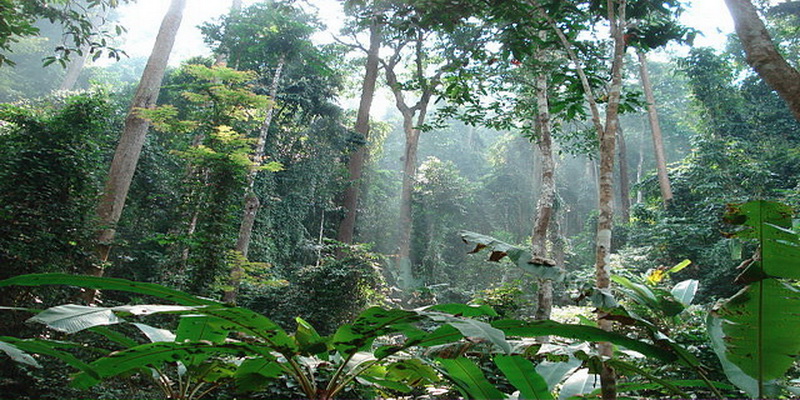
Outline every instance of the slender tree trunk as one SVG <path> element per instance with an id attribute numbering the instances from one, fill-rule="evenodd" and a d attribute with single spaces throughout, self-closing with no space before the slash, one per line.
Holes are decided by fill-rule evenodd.
<path id="1" fill-rule="evenodd" d="M 637 188 L 636 195 L 636 203 L 638 204 L 643 202 L 643 194 L 640 188 L 640 184 L 642 180 L 644 169 L 644 160 L 645 146 L 646 139 L 644 134 L 642 134 L 639 141 L 638 156 L 636 178 L 636 184 Z M 642 122 L 642 132 L 646 131 L 645 130 L 645 124 L 643 119 Z"/>
<path id="2" fill-rule="evenodd" d="M 553 206 L 555 195 L 554 161 L 552 149 L 552 142 L 550 128 L 550 118 L 547 92 L 548 88 L 546 75 L 542 74 L 536 78 L 537 114 L 537 146 L 540 157 L 541 173 L 539 194 L 536 209 L 536 217 L 533 226 L 531 241 L 532 257 L 532 262 L 539 264 L 555 264 L 550 259 L 546 244 L 548 229 L 550 228 L 553 215 Z M 539 283 L 537 307 L 534 318 L 540 320 L 550 319 L 553 302 L 553 290 L 552 281 L 548 279 L 540 279 Z"/>
<path id="3" fill-rule="evenodd" d="M 645 53 L 637 50 L 637 54 L 640 66 L 640 74 L 647 104 L 648 117 L 650 124 L 653 140 L 658 178 L 664 204 L 668 206 L 673 197 L 673 195 L 666 165 L 666 161 L 662 136 L 662 132 L 660 126 L 652 87 L 647 66 L 647 62 Z"/>
<path id="4" fill-rule="evenodd" d="M 398 287 L 404 290 L 413 287 L 415 283 L 410 257 L 412 228 L 413 224 L 411 202 L 414 178 L 417 171 L 417 152 L 421 130 L 415 128 L 413 120 L 413 114 L 404 113 L 405 151 L 400 204 L 398 248 Z M 424 112 L 420 112 L 418 119 L 419 124 L 424 123 Z"/>
<path id="5" fill-rule="evenodd" d="M 90 275 L 102 276 L 115 234 L 115 227 L 120 218 L 150 122 L 138 116 L 138 109 L 153 107 L 156 103 L 169 58 L 181 21 L 186 0 L 173 0 L 163 20 L 150 56 L 125 121 L 125 125 L 113 158 L 103 194 L 100 200 L 97 211 L 101 230 L 98 238 L 97 253 L 101 263 L 85 272 Z"/>
<path id="6" fill-rule="evenodd" d="M 253 228 L 260 205 L 260 202 L 254 190 L 255 181 L 261 164 L 265 156 L 266 143 L 274 112 L 278 89 L 285 63 L 285 56 L 280 56 L 270 87 L 270 101 L 267 109 L 267 113 L 260 129 L 257 145 L 253 155 L 253 166 L 247 177 L 247 184 L 243 212 L 243 216 L 236 244 L 235 249 L 243 258 L 247 259 Z M 230 275 L 230 288 L 224 292 L 223 301 L 230 303 L 235 303 L 243 272 L 241 266 L 237 264 L 232 269 Z"/>
<path id="7" fill-rule="evenodd" d="M 779 53 L 757 11 L 750 0 L 724 0 L 734 20 L 735 28 L 746 54 L 746 61 L 769 86 L 773 88 L 786 103 L 796 120 L 800 121 L 800 73 L 789 64 Z"/>
<path id="8" fill-rule="evenodd" d="M 346 214 L 339 227 L 337 237 L 338 241 L 349 244 L 353 243 L 362 173 L 368 148 L 366 144 L 351 152 L 348 164 L 348 170 L 349 174 L 348 185 L 344 193 L 343 204 Z M 376 20 L 370 27 L 370 44 L 367 55 L 367 59 L 360 103 L 355 127 L 355 131 L 363 135 L 365 142 L 368 138 L 370 128 L 369 121 L 369 116 L 374 95 L 379 66 L 379 52 L 381 41 L 381 27 Z"/>
<path id="9" fill-rule="evenodd" d="M 608 100 L 606 111 L 605 131 L 600 135 L 600 166 L 599 211 L 596 245 L 596 261 L 595 268 L 596 286 L 598 290 L 610 290 L 610 278 L 609 263 L 611 251 L 611 242 L 613 223 L 613 173 L 615 153 L 615 140 L 617 131 L 619 103 L 621 95 L 622 79 L 622 70 L 624 62 L 625 46 L 623 36 L 625 29 L 625 0 L 607 0 L 608 18 L 611 29 L 611 36 L 614 42 L 613 60 L 611 70 L 611 82 L 608 92 Z M 600 372 L 602 400 L 616 400 L 616 373 L 610 365 L 604 364 Z M 612 321 L 606 318 L 606 313 L 601 311 L 598 316 L 598 325 L 602 330 L 612 331 Z M 601 342 L 598 348 L 598 353 L 604 357 L 613 358 L 613 347 L 611 343 Z"/>
<path id="10" fill-rule="evenodd" d="M 75 58 L 70 62 L 64 77 L 60 85 L 58 90 L 63 91 L 73 90 L 82 71 L 91 49 L 91 46 L 87 44 L 81 48 L 81 55 Z M 93 26 L 101 26 L 110 10 L 111 9 L 107 8 L 103 11 L 94 15 L 91 21 Z"/>
<path id="11" fill-rule="evenodd" d="M 623 131 L 618 118 L 617 123 L 617 137 L 619 144 L 619 163 L 620 185 L 620 207 L 622 222 L 626 224 L 630 221 L 630 183 L 628 169 L 627 147 Z"/>

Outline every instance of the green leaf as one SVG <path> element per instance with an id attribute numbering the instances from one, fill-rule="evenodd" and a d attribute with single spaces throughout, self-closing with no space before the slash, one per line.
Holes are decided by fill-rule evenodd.
<path id="1" fill-rule="evenodd" d="M 168 330 L 152 327 L 152 326 L 140 323 L 133 323 L 133 325 L 137 327 L 151 342 L 174 342 L 176 338 L 176 335 Z"/>
<path id="2" fill-rule="evenodd" d="M 686 259 L 674 266 L 668 270 L 666 271 L 669 273 L 675 273 L 680 271 L 685 268 L 691 264 L 691 260 Z"/>
<path id="3" fill-rule="evenodd" d="M 471 317 L 489 316 L 494 317 L 499 316 L 490 306 L 486 305 L 449 304 L 441 304 L 425 307 L 424 310 L 429 311 L 438 311 L 458 316 Z"/>
<path id="4" fill-rule="evenodd" d="M 406 330 L 409 323 L 416 322 L 424 318 L 420 314 L 416 312 L 397 309 L 386 310 L 379 307 L 373 307 L 366 310 L 359 315 L 353 323 L 342 325 L 336 332 L 333 337 L 333 344 L 340 353 L 345 354 L 352 354 L 370 345 L 377 337 Z"/>
<path id="5" fill-rule="evenodd" d="M 440 379 L 435 370 L 430 366 L 426 364 L 420 359 L 413 358 L 411 359 L 401 359 L 388 365 L 387 367 L 386 378 L 401 382 L 413 387 L 436 382 Z"/>
<path id="6" fill-rule="evenodd" d="M 69 353 L 58 349 L 65 348 L 82 347 L 71 343 L 45 340 L 39 339 L 21 339 L 10 337 L 0 337 L 0 342 L 11 345 L 24 352 L 33 353 L 51 356 L 56 358 L 70 366 L 75 368 L 81 371 L 88 376 L 98 377 L 96 373 L 90 366 Z"/>
<path id="7" fill-rule="evenodd" d="M 234 375 L 236 390 L 239 392 L 247 392 L 259 390 L 269 383 L 269 380 L 275 379 L 279 377 L 283 374 L 283 370 L 280 364 L 276 362 L 274 357 L 260 357 L 246 359 L 237 369 Z"/>
<path id="8" fill-rule="evenodd" d="M 502 330 L 498 329 L 487 323 L 469 319 L 462 319 L 460 320 L 453 320 L 447 323 L 455 328 L 465 337 L 481 339 L 496 346 L 498 348 L 507 354 L 511 354 L 511 347 L 506 339 L 505 334 Z"/>
<path id="9" fill-rule="evenodd" d="M 228 336 L 230 329 L 228 329 L 229 324 L 226 321 L 219 318 L 202 315 L 187 315 L 180 318 L 176 334 L 175 341 L 180 342 L 190 341 L 194 342 L 201 341 L 206 341 L 212 343 L 223 343 Z"/>
<path id="10" fill-rule="evenodd" d="M 534 366 L 530 361 L 519 355 L 499 355 L 494 358 L 495 363 L 514 387 L 519 390 L 521 395 L 520 399 L 535 399 L 539 400 L 544 399 L 553 399 L 546 382 L 543 377 L 538 374 Z"/>
<path id="11" fill-rule="evenodd" d="M 672 296 L 678 301 L 682 304 L 687 307 L 691 304 L 698 289 L 699 281 L 695 280 L 685 280 L 675 285 L 671 291 Z"/>
<path id="12" fill-rule="evenodd" d="M 316 330 L 307 322 L 298 316 L 296 319 L 297 325 L 297 330 L 295 334 L 295 339 L 299 346 L 300 352 L 309 355 L 322 355 L 327 356 L 328 346 L 328 340 L 320 336 Z"/>
<path id="13" fill-rule="evenodd" d="M 800 291 L 785 283 L 772 279 L 768 279 L 746 287 L 729 299 L 718 304 L 709 315 L 708 328 L 714 350 L 722 363 L 727 376 L 732 382 L 753 397 L 771 396 L 777 393 L 765 393 L 772 387 L 775 380 L 783 377 L 800 352 L 800 336 L 797 332 L 797 328 L 800 324 Z M 762 382 L 764 386 L 762 390 L 758 390 L 758 382 Z"/>
<path id="14" fill-rule="evenodd" d="M 502 320 L 491 323 L 493 326 L 503 331 L 510 336 L 530 337 L 549 336 L 557 336 L 593 342 L 609 342 L 663 361 L 672 362 L 678 358 L 675 354 L 659 347 L 618 334 L 593 327 L 582 325 L 563 324 L 553 321 L 547 320 L 526 322 L 517 320 Z"/>
<path id="15" fill-rule="evenodd" d="M 171 289 L 155 284 L 129 281 L 124 279 L 63 274 L 32 274 L 30 275 L 21 275 L 0 281 L 0 287 L 17 285 L 22 286 L 67 285 L 103 290 L 115 290 L 152 296 L 183 305 L 218 305 L 222 303 L 211 300 L 200 298 L 187 293 Z"/>
<path id="16" fill-rule="evenodd" d="M 600 387 L 600 380 L 599 375 L 594 374 L 590 374 L 588 368 L 584 368 L 578 370 L 565 381 L 559 393 L 558 400 L 564 400 L 572 398 L 576 396 L 582 395 L 593 392 L 595 389 Z"/>
<path id="17" fill-rule="evenodd" d="M 41 368 L 41 365 L 30 355 L 26 353 L 12 344 L 4 342 L 0 340 L 0 351 L 4 352 L 8 356 L 14 361 L 31 366 L 38 368 Z"/>
<path id="18" fill-rule="evenodd" d="M 533 263 L 530 251 L 501 241 L 492 237 L 468 231 L 463 231 L 459 234 L 464 242 L 475 247 L 469 254 L 480 252 L 484 249 L 490 250 L 489 261 L 493 261 L 498 262 L 505 257 L 508 257 L 515 265 L 538 278 L 559 281 L 563 279 L 565 275 L 562 269 L 556 267 L 554 261 L 541 259 L 537 263 Z"/>
<path id="19" fill-rule="evenodd" d="M 536 367 L 536 371 L 545 381 L 548 387 L 548 391 L 552 391 L 555 387 L 558 384 L 563 380 L 565 376 L 577 369 L 582 363 L 578 358 L 570 357 L 566 362 L 554 362 L 546 360 L 539 363 Z"/>
<path id="20" fill-rule="evenodd" d="M 184 361 L 202 355 L 208 357 L 223 354 L 235 355 L 240 357 L 267 353 L 267 349 L 260 349 L 254 346 L 239 343 L 211 344 L 203 342 L 192 342 L 178 343 L 157 342 L 142 345 L 112 353 L 91 363 L 90 367 L 97 374 L 93 376 L 84 372 L 75 376 L 71 385 L 82 390 L 97 384 L 101 380 L 116 376 L 127 372 L 150 366 L 159 366 L 166 362 Z"/>
<path id="21" fill-rule="evenodd" d="M 445 359 L 437 358 L 437 362 L 443 366 L 444 370 L 444 376 L 453 382 L 462 394 L 467 398 L 475 400 L 491 400 L 504 399 L 506 396 L 491 384 L 482 373 L 478 367 L 470 360 L 464 357 L 460 357 L 455 359 Z"/>
<path id="22" fill-rule="evenodd" d="M 112 309 L 100 307 L 92 307 L 72 304 L 68 304 L 49 308 L 29 319 L 28 322 L 34 322 L 43 324 L 52 329 L 71 334 L 90 328 L 97 326 L 117 324 L 124 321 L 115 315 Z"/>

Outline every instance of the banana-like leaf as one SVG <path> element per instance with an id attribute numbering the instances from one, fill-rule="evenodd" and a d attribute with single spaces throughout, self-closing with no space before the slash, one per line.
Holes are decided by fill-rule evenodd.
<path id="1" fill-rule="evenodd" d="M 295 335 L 295 339 L 298 344 L 300 352 L 306 355 L 318 355 L 325 358 L 329 349 L 328 344 L 328 339 L 319 335 L 319 334 L 313 327 L 313 326 L 298 316 L 296 319 L 297 325 L 297 329 Z"/>
<path id="2" fill-rule="evenodd" d="M 547 320 L 526 322 L 517 320 L 502 320 L 491 323 L 493 326 L 503 331 L 510 336 L 532 337 L 545 336 L 557 336 L 594 342 L 609 342 L 663 361 L 671 362 L 676 360 L 677 356 L 673 353 L 656 346 L 597 328 L 583 325 L 562 324 L 554 321 Z"/>
<path id="3" fill-rule="evenodd" d="M 49 308 L 30 318 L 28 322 L 42 323 L 52 329 L 71 334 L 98 326 L 112 325 L 125 321 L 118 317 L 117 313 L 137 315 L 149 315 L 159 313 L 177 313 L 197 310 L 196 306 L 150 305 L 120 306 L 108 308 L 87 306 L 71 304 L 67 304 Z"/>
<path id="4" fill-rule="evenodd" d="M 267 350 L 250 345 L 239 343 L 211 344 L 203 342 L 190 342 L 180 343 L 157 342 L 142 345 L 112 353 L 91 363 L 90 367 L 94 374 L 83 372 L 75 376 L 71 385 L 80 389 L 85 389 L 98 383 L 102 380 L 145 367 L 152 366 L 159 366 L 164 363 L 183 361 L 201 355 L 213 356 L 226 354 L 240 357 L 269 354 Z"/>
<path id="5" fill-rule="evenodd" d="M 13 361 L 38 368 L 41 368 L 41 365 L 29 354 L 23 351 L 17 347 L 12 344 L 0 341 L 0 350 L 13 360 Z"/>
<path id="6" fill-rule="evenodd" d="M 442 304 L 424 307 L 418 311 L 437 311 L 442 312 L 456 316 L 473 317 L 487 316 L 492 317 L 497 317 L 498 315 L 489 305 L 475 305 L 459 304 Z"/>
<path id="7" fill-rule="evenodd" d="M 582 361 L 574 357 L 570 357 L 564 362 L 554 362 L 546 360 L 539 363 L 536 367 L 536 372 L 545 380 L 549 392 L 553 390 L 557 384 L 561 383 L 565 376 L 569 375 L 577 369 L 582 363 Z"/>
<path id="8" fill-rule="evenodd" d="M 463 231 L 459 234 L 464 242 L 475 247 L 469 254 L 477 253 L 487 248 L 490 252 L 489 261 L 499 262 L 502 258 L 507 257 L 518 267 L 538 278 L 559 281 L 563 280 L 565 275 L 564 271 L 556 266 L 554 261 L 542 258 L 533 259 L 531 252 L 527 250 L 501 241 L 493 237 L 468 231 Z"/>
<path id="9" fill-rule="evenodd" d="M 434 369 L 419 359 L 411 358 L 413 359 L 401 359 L 388 365 L 386 375 L 388 379 L 404 383 L 413 387 L 422 385 L 439 381 L 439 377 Z"/>
<path id="10" fill-rule="evenodd" d="M 190 294 L 155 284 L 131 281 L 123 279 L 80 275 L 58 274 L 32 274 L 13 277 L 0 282 L 0 287 L 17 285 L 22 286 L 67 285 L 103 290 L 115 290 L 152 296 L 183 305 L 220 305 L 221 303 L 215 301 L 194 296 Z"/>
<path id="11" fill-rule="evenodd" d="M 367 347 L 379 336 L 403 331 L 409 328 L 409 324 L 422 320 L 424 317 L 417 312 L 395 309 L 388 310 L 377 307 L 372 307 L 361 313 L 353 323 L 340 326 L 333 337 L 333 346 L 342 354 L 352 354 Z"/>
<path id="12" fill-rule="evenodd" d="M 88 376 L 98 377 L 91 367 L 68 352 L 60 350 L 62 348 L 68 348 L 83 347 L 76 344 L 65 342 L 36 339 L 20 339 L 12 337 L 0 337 L 0 342 L 11 345 L 20 350 L 26 352 L 51 356 L 60 360 L 68 365 L 81 371 Z"/>
<path id="13" fill-rule="evenodd" d="M 276 362 L 274 357 L 259 357 L 245 360 L 237 369 L 234 374 L 236 389 L 239 392 L 246 392 L 255 391 L 260 389 L 270 382 L 269 380 L 280 377 L 284 372 L 280 364 Z"/>
<path id="14" fill-rule="evenodd" d="M 508 380 L 516 389 L 520 391 L 520 399 L 533 400 L 551 400 L 553 397 L 544 378 L 538 374 L 533 363 L 519 355 L 499 355 L 494 358 L 495 365 L 501 370 Z"/>
<path id="15" fill-rule="evenodd" d="M 734 296 L 717 304 L 708 317 L 708 327 L 714 349 L 722 363 L 727 376 L 735 384 L 753 397 L 762 398 L 775 395 L 775 380 L 783 377 L 800 352 L 800 292 L 794 287 L 777 279 L 800 279 L 800 238 L 792 229 L 792 208 L 776 203 L 761 200 L 738 205 L 730 205 L 724 219 L 730 223 L 743 226 L 743 229 L 730 235 L 737 238 L 756 239 L 760 247 L 760 254 L 753 258 L 737 280 L 750 284 Z"/>
<path id="16" fill-rule="evenodd" d="M 492 400 L 503 399 L 507 396 L 501 392 L 493 385 L 488 381 L 479 368 L 474 362 L 464 357 L 453 359 L 437 359 L 437 362 L 443 366 L 443 375 L 454 383 L 465 398 L 477 400 Z"/>
<path id="17" fill-rule="evenodd" d="M 43 324 L 52 329 L 71 334 L 90 328 L 97 326 L 110 325 L 123 322 L 110 308 L 98 307 L 93 307 L 71 304 L 67 304 L 50 308 L 28 319 L 28 322 L 34 322 Z"/>
<path id="18" fill-rule="evenodd" d="M 168 330 L 152 327 L 152 326 L 140 323 L 132 323 L 152 342 L 172 342 L 176 340 L 176 335 Z"/>
<path id="19" fill-rule="evenodd" d="M 570 399 L 574 397 L 590 393 L 600 387 L 600 379 L 599 375 L 589 373 L 589 369 L 584 368 L 578 370 L 565 381 L 559 393 L 558 400 L 563 400 Z"/>
<path id="20" fill-rule="evenodd" d="M 205 341 L 213 343 L 223 343 L 228 336 L 230 330 L 226 321 L 218 318 L 205 315 L 188 315 L 180 317 L 175 339 L 178 342 L 193 341 Z"/>
<path id="21" fill-rule="evenodd" d="M 691 304 L 698 289 L 699 281 L 695 280 L 685 280 L 675 285 L 671 291 L 672 296 L 683 305 L 687 307 Z"/>

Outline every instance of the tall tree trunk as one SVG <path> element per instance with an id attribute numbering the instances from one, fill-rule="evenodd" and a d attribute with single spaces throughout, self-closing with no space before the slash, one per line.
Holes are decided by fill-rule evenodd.
<path id="1" fill-rule="evenodd" d="M 746 61 L 769 86 L 773 88 L 786 103 L 796 120 L 800 121 L 800 73 L 785 60 L 778 51 L 755 8 L 750 0 L 724 0 L 734 20 L 735 28 L 746 54 Z"/>
<path id="2" fill-rule="evenodd" d="M 595 268 L 596 286 L 598 290 L 609 290 L 610 286 L 609 259 L 610 261 L 613 220 L 613 173 L 615 153 L 615 141 L 617 130 L 619 105 L 621 96 L 622 78 L 622 70 L 624 62 L 625 46 L 623 35 L 625 30 L 625 0 L 607 0 L 608 18 L 614 43 L 613 60 L 611 70 L 611 82 L 608 92 L 608 100 L 606 111 L 605 131 L 600 135 L 600 166 L 599 211 L 596 245 L 596 261 Z M 603 400 L 616 400 L 616 373 L 610 365 L 604 364 L 600 372 L 601 392 Z M 613 358 L 613 347 L 611 343 L 601 342 L 598 348 L 599 356 Z M 601 311 L 598 316 L 598 325 L 602 330 L 612 331 L 612 321 L 606 318 L 606 313 Z"/>
<path id="3" fill-rule="evenodd" d="M 270 87 L 270 100 L 265 118 L 260 128 L 257 145 L 253 155 L 253 166 L 247 177 L 247 186 L 245 192 L 245 198 L 243 210 L 243 216 L 236 244 L 235 249 L 243 258 L 247 259 L 253 228 L 260 205 L 260 202 L 254 190 L 255 181 L 261 164 L 265 156 L 266 143 L 272 120 L 274 116 L 275 104 L 279 85 L 286 60 L 284 56 L 280 56 Z M 224 291 L 223 301 L 230 303 L 235 303 L 243 272 L 242 266 L 235 264 L 231 271 L 229 281 L 230 288 Z"/>
<path id="4" fill-rule="evenodd" d="M 95 276 L 102 276 L 115 234 L 115 227 L 121 215 L 130 186 L 150 123 L 138 115 L 138 109 L 153 107 L 156 103 L 171 51 L 181 22 L 186 0 L 173 0 L 163 20 L 157 36 L 153 50 L 149 58 L 125 121 L 125 125 L 113 158 L 103 194 L 100 200 L 97 211 L 101 230 L 98 237 L 97 253 L 101 263 L 92 267 L 85 273 Z M 91 298 L 96 293 L 92 291 Z"/>
<path id="5" fill-rule="evenodd" d="M 618 118 L 617 123 L 617 138 L 619 143 L 619 147 L 618 151 L 619 155 L 620 192 L 620 209 L 622 222 L 627 224 L 630 220 L 630 184 L 628 168 L 627 148 L 624 134 Z"/>
<path id="6" fill-rule="evenodd" d="M 637 50 L 637 54 L 640 66 L 640 74 L 647 104 L 648 117 L 650 124 L 653 140 L 657 169 L 658 179 L 664 205 L 668 206 L 673 197 L 670 181 L 668 175 L 661 128 L 659 122 L 652 85 L 650 80 L 645 53 Z"/>
<path id="7" fill-rule="evenodd" d="M 405 135 L 405 148 L 401 195 L 400 200 L 400 212 L 398 220 L 398 248 L 396 269 L 397 273 L 397 286 L 402 290 L 409 289 L 416 284 L 410 259 L 412 224 L 411 200 L 413 185 L 413 181 L 417 168 L 417 151 L 421 130 L 418 128 L 424 124 L 429 103 L 442 74 L 447 66 L 440 67 L 432 77 L 428 78 L 424 75 L 423 59 L 425 58 L 423 33 L 418 32 L 416 39 L 398 45 L 394 54 L 387 63 L 381 59 L 386 75 L 387 83 L 395 98 L 396 106 L 403 116 L 403 127 Z M 403 47 L 410 43 L 415 46 L 415 77 L 421 88 L 421 93 L 417 102 L 412 106 L 407 105 L 403 92 L 403 86 L 399 83 L 395 70 L 399 62 Z"/>
<path id="8" fill-rule="evenodd" d="M 644 167 L 644 156 L 646 144 L 646 138 L 644 134 L 640 136 L 638 152 L 637 170 L 636 175 L 636 184 L 637 188 L 636 195 L 636 203 L 639 204 L 643 202 L 643 194 L 640 184 L 642 180 Z M 642 132 L 646 131 L 645 130 L 645 124 L 643 119 L 642 122 Z"/>
<path id="9" fill-rule="evenodd" d="M 546 244 L 548 233 L 553 215 L 553 206 L 555 195 L 554 158 L 553 158 L 549 108 L 547 91 L 548 89 L 547 78 L 546 74 L 541 74 L 536 78 L 537 114 L 537 146 L 540 157 L 541 173 L 539 194 L 536 209 L 536 215 L 531 238 L 532 262 L 539 264 L 555 264 L 550 259 Z M 553 292 L 552 279 L 539 279 L 538 298 L 537 308 L 534 317 L 538 320 L 550 319 L 553 302 Z"/>
<path id="10" fill-rule="evenodd" d="M 379 67 L 379 52 L 381 41 L 381 26 L 375 20 L 370 27 L 370 45 L 368 50 L 361 96 L 355 127 L 355 131 L 362 135 L 365 141 L 368 139 L 370 127 L 369 122 L 369 116 L 373 100 Z M 346 214 L 339 227 L 337 237 L 338 241 L 349 244 L 353 242 L 361 182 L 362 173 L 368 148 L 366 144 L 351 152 L 348 164 L 349 175 L 348 184 L 343 197 L 343 204 Z"/>

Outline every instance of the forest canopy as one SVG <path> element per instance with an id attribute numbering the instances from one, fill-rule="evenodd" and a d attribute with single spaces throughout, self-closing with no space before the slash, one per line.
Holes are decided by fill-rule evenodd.
<path id="1" fill-rule="evenodd" d="M 800 205 L 800 1 L 719 0 L 719 15 L 699 15 L 700 1 L 606 0 L 315 0 L 150 1 L 82 0 L 0 0 L 0 325 L 0 397 L 19 399 L 512 399 L 793 398 L 800 395 L 800 241 L 797 210 Z M 693 23 L 700 18 L 730 18 L 733 23 L 724 37 Z"/>

